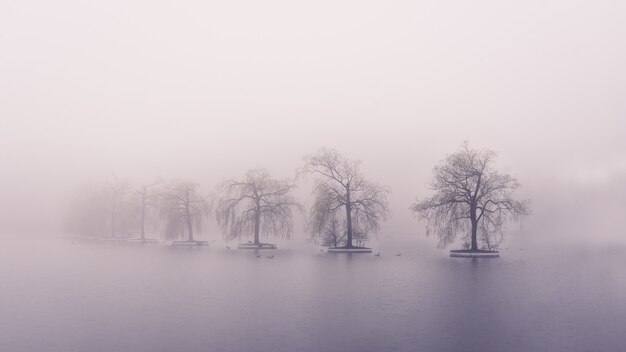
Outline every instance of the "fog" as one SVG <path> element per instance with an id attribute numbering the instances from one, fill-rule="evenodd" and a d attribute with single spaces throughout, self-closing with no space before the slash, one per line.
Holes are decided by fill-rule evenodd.
<path id="1" fill-rule="evenodd" d="M 0 324 L 0 351 L 56 352 L 61 351 L 331 351 L 624 351 L 626 318 L 626 137 L 626 0 L 433 1 L 293 1 L 3 0 L 0 4 Z M 446 250 L 438 247 L 442 231 L 427 236 L 427 223 L 408 208 L 432 196 L 433 167 L 468 143 L 471 148 L 495 150 L 497 175 L 481 184 L 506 185 L 495 192 L 508 202 L 510 190 L 517 189 L 507 211 L 526 217 L 504 229 L 504 243 L 489 241 L 500 237 L 500 213 L 484 215 L 490 200 L 483 200 L 480 225 L 476 219 L 477 185 L 462 219 L 472 221 Z M 113 180 L 128 180 L 133 201 L 132 218 L 116 236 L 117 209 L 117 194 L 83 203 L 74 201 L 91 189 L 106 190 Z M 362 160 L 361 175 L 346 161 L 351 187 L 316 183 L 314 175 L 333 154 L 331 148 L 350 160 Z M 256 180 L 271 211 L 261 213 L 261 198 L 254 183 L 254 212 L 224 196 L 217 201 L 218 185 L 225 180 Z M 164 221 L 142 233 L 136 208 L 149 192 L 170 185 L 157 202 Z M 98 231 L 87 233 L 68 229 L 68 219 L 96 208 Z M 245 182 L 231 182 L 227 197 L 253 199 Z M 293 234 L 292 238 L 259 243 L 261 218 L 267 235 Z M 376 235 L 363 242 L 390 208 L 390 215 Z M 483 176 L 482 171 L 464 178 L 466 185 Z M 212 206 L 203 228 L 199 215 Z M 479 249 L 477 226 L 483 231 Z M 316 241 L 307 240 L 318 229 Z"/>
<path id="2" fill-rule="evenodd" d="M 523 185 L 518 196 L 532 200 L 533 215 L 525 219 L 522 231 L 514 224 L 509 231 L 521 237 L 547 243 L 565 241 L 623 242 L 626 228 L 626 140 L 622 137 L 626 126 L 626 4 L 622 1 L 528 1 L 517 3 L 443 1 L 319 1 L 306 4 L 283 1 L 186 2 L 160 1 L 109 1 L 102 3 L 75 1 L 10 1 L 5 1 L 0 12 L 0 150 L 0 231 L 3 236 L 57 235 L 62 233 L 68 197 L 82 184 L 102 182 L 112 174 L 129 179 L 135 187 L 159 177 L 193 179 L 207 195 L 221 179 L 241 176 L 250 168 L 263 167 L 279 178 L 293 178 L 304 156 L 324 147 L 335 148 L 348 157 L 363 161 L 363 172 L 371 179 L 390 186 L 391 219 L 383 225 L 381 233 L 409 235 L 424 239 L 424 229 L 407 208 L 412 201 L 427 196 L 432 167 L 466 140 L 476 147 L 497 151 L 499 167 L 517 177 Z M 298 198 L 306 205 L 310 203 L 310 183 L 299 181 Z M 306 237 L 299 224 L 296 238 Z"/>

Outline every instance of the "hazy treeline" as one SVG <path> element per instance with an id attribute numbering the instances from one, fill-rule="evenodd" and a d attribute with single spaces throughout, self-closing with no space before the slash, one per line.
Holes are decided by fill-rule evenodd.
<path id="1" fill-rule="evenodd" d="M 145 237 L 147 233 L 166 239 L 179 239 L 185 237 L 192 242 L 194 232 L 199 233 L 213 214 L 225 240 L 241 239 L 250 236 L 257 245 L 261 238 L 291 238 L 293 231 L 293 211 L 304 212 L 304 208 L 291 192 L 296 188 L 295 180 L 275 180 L 266 169 L 251 169 L 243 177 L 226 180 L 214 186 L 210 194 L 201 194 L 199 184 L 186 180 L 157 180 L 149 185 L 134 186 L 126 179 L 113 176 L 107 178 L 100 183 L 83 186 L 76 190 L 71 200 L 65 223 L 65 229 L 68 233 L 91 236 L 126 237 Z M 314 178 L 313 204 L 308 212 L 307 230 L 313 240 L 327 246 L 363 246 L 369 237 L 378 233 L 382 221 L 386 220 L 388 214 L 387 195 L 390 191 L 388 187 L 371 182 L 364 177 L 360 169 L 361 162 L 347 159 L 334 150 L 321 149 L 317 153 L 304 157 L 304 166 L 297 170 L 297 178 Z"/>
<path id="2" fill-rule="evenodd" d="M 138 237 L 148 234 L 157 234 L 164 239 L 175 239 L 190 235 L 191 231 L 182 212 L 190 211 L 193 229 L 201 230 L 209 215 L 211 197 L 202 196 L 198 190 L 198 184 L 186 180 L 156 181 L 149 185 L 133 186 L 129 180 L 124 178 L 110 177 L 99 183 L 92 183 L 79 187 L 74 193 L 71 198 L 64 224 L 65 231 L 72 234 L 90 236 L 127 237 Z"/>
<path id="3" fill-rule="evenodd" d="M 225 180 L 214 186 L 209 194 L 201 193 L 199 184 L 188 180 L 158 180 L 146 185 L 132 185 L 127 179 L 110 176 L 98 184 L 89 184 L 76 190 L 68 210 L 65 226 L 67 232 L 78 235 L 118 237 L 139 237 L 143 240 L 149 235 L 171 240 L 184 238 L 194 242 L 193 234 L 201 233 L 203 227 L 213 215 L 225 241 L 251 237 L 254 244 L 259 244 L 262 238 L 291 238 L 294 225 L 294 212 L 306 212 L 301 203 L 293 194 L 297 181 L 274 179 L 266 169 L 251 169 L 243 177 Z M 494 166 L 495 152 L 471 149 L 466 142 L 459 151 L 449 155 L 434 167 L 431 185 L 432 197 L 418 200 L 410 206 L 411 211 L 427 222 L 428 233 L 433 232 L 439 239 L 442 247 L 459 240 L 472 250 L 497 248 L 502 241 L 502 235 L 506 222 L 530 214 L 530 205 L 528 200 L 516 200 L 513 195 L 520 183 L 512 176 L 498 171 Z M 297 178 L 313 178 L 312 203 L 306 213 L 306 228 L 311 240 L 328 247 L 364 247 L 367 240 L 379 232 L 381 224 L 390 214 L 387 196 L 391 193 L 390 187 L 371 181 L 362 174 L 360 161 L 347 159 L 335 150 L 322 149 L 303 158 L 303 166 L 297 169 Z"/>

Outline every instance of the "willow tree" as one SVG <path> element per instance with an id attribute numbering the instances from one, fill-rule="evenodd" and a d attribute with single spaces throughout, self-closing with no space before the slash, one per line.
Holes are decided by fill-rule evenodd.
<path id="1" fill-rule="evenodd" d="M 165 219 L 165 233 L 167 237 L 176 238 L 187 235 L 187 242 L 196 242 L 193 237 L 195 228 L 199 230 L 210 209 L 210 205 L 207 199 L 199 193 L 197 184 L 189 181 L 176 181 L 167 186 L 164 192 L 161 196 L 162 202 L 162 213 Z"/>
<path id="2" fill-rule="evenodd" d="M 316 239 L 321 238 L 323 243 L 330 243 L 326 237 L 331 237 L 333 243 L 338 239 L 345 239 L 345 248 L 357 248 L 353 244 L 353 239 L 357 239 L 361 247 L 369 235 L 377 233 L 381 222 L 385 220 L 389 213 L 387 197 L 390 192 L 388 187 L 366 180 L 360 169 L 361 162 L 347 159 L 334 150 L 321 149 L 318 153 L 304 157 L 305 165 L 302 172 L 316 176 L 314 191 L 314 202 L 310 212 L 310 218 L 308 226 L 312 238 Z M 341 222 L 341 226 L 337 226 L 337 220 Z M 338 229 L 342 229 L 342 233 L 337 233 Z"/>
<path id="3" fill-rule="evenodd" d="M 268 172 L 262 169 L 256 169 L 248 171 L 242 180 L 226 180 L 219 185 L 220 195 L 216 209 L 216 219 L 221 228 L 223 235 L 226 240 L 240 239 L 242 236 L 253 235 L 253 243 L 261 246 L 260 237 L 289 238 L 293 231 L 293 220 L 292 211 L 301 207 L 290 193 L 296 186 L 287 181 L 272 179 Z"/>
<path id="4" fill-rule="evenodd" d="M 439 246 L 444 247 L 456 240 L 459 236 L 469 244 L 469 249 L 473 251 L 479 250 L 478 240 L 480 235 L 485 247 L 490 251 L 503 241 L 503 229 L 508 220 L 519 221 L 523 215 L 530 214 L 529 200 L 516 200 L 513 195 L 520 185 L 516 178 L 506 173 L 496 170 L 494 166 L 495 152 L 488 150 L 478 150 L 470 148 L 468 143 L 464 143 L 459 151 L 449 155 L 434 168 L 431 188 L 436 194 L 411 205 L 410 209 L 427 221 L 427 234 L 434 232 L 439 239 Z"/>

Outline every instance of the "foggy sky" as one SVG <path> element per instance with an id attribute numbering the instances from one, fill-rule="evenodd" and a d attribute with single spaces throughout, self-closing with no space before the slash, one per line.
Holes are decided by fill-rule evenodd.
<path id="1" fill-rule="evenodd" d="M 140 184 L 158 177 L 194 179 L 208 193 L 221 179 L 241 176 L 249 167 L 265 167 L 277 178 L 293 177 L 304 156 L 322 147 L 336 148 L 348 157 L 362 160 L 364 173 L 373 180 L 390 186 L 392 217 L 382 230 L 389 233 L 423 233 L 423 226 L 412 217 L 407 207 L 417 197 L 427 196 L 432 167 L 467 139 L 474 147 L 495 149 L 500 167 L 518 177 L 523 186 L 518 195 L 533 200 L 533 215 L 526 222 L 524 231 L 540 237 L 591 239 L 606 242 L 625 240 L 626 186 L 626 1 L 475 1 L 303 1 L 109 1 L 105 2 L 4 0 L 0 10 L 0 234 L 57 233 L 68 195 L 79 185 L 89 181 L 100 182 L 113 173 Z M 311 185 L 303 183 L 298 195 L 305 203 Z"/>

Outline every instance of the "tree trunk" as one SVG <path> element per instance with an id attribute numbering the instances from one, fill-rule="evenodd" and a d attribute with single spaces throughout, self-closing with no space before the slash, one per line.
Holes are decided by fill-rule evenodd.
<path id="1" fill-rule="evenodd" d="M 145 239 L 145 220 L 146 196 L 146 187 L 143 187 L 142 200 L 141 222 L 141 240 L 144 241 Z"/>
<path id="2" fill-rule="evenodd" d="M 111 216 L 111 237 L 116 237 L 116 211 L 117 213 L 116 206 L 116 199 L 114 198 L 112 207 Z"/>
<path id="3" fill-rule="evenodd" d="M 477 237 L 477 223 L 473 221 L 472 220 L 472 225 L 471 244 L 471 250 L 474 251 L 478 250 Z"/>
<path id="4" fill-rule="evenodd" d="M 187 191 L 186 194 L 186 202 L 185 206 L 187 223 L 188 231 L 188 241 L 193 241 L 193 229 L 192 224 L 190 211 L 189 206 L 190 208 L 189 197 L 189 191 Z"/>
<path id="5" fill-rule="evenodd" d="M 478 250 L 477 235 L 478 220 L 477 215 L 478 198 L 479 191 L 481 187 L 482 173 L 478 174 L 478 178 L 475 190 L 471 200 L 470 213 L 471 227 L 472 225 L 471 234 L 471 250 L 474 251 Z"/>
<path id="6" fill-rule="evenodd" d="M 254 244 L 257 244 L 257 246 L 260 242 L 259 238 L 260 226 L 260 212 L 261 214 L 260 208 L 260 204 L 259 206 L 258 202 L 255 211 L 255 225 L 254 240 Z"/>
<path id="7" fill-rule="evenodd" d="M 348 184 L 346 196 L 346 205 L 347 227 L 347 232 L 346 247 L 350 248 L 351 246 L 352 248 L 352 229 L 351 208 L 351 202 L 350 197 L 349 184 Z"/>
<path id="8" fill-rule="evenodd" d="M 477 220 L 476 209 L 475 207 L 471 207 L 470 211 L 471 231 L 471 250 L 474 251 L 478 250 L 477 237 L 477 228 L 478 222 Z"/>

